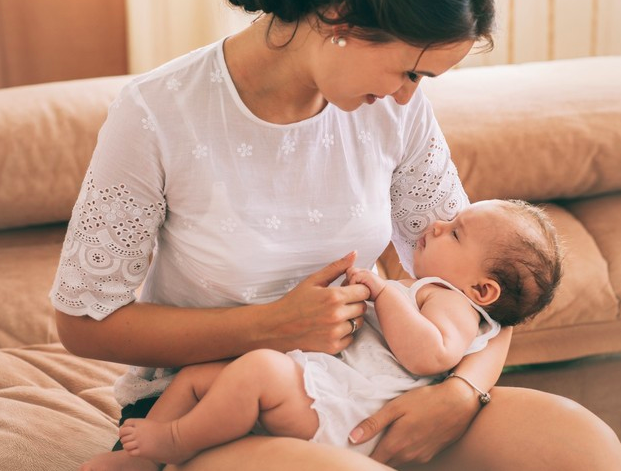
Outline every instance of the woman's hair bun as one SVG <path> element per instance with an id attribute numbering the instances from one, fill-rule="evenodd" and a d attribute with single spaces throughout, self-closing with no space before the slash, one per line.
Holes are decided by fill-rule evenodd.
<path id="1" fill-rule="evenodd" d="M 230 4 L 241 7 L 247 12 L 251 13 L 261 11 L 267 13 L 271 13 L 282 20 L 289 22 L 296 21 L 310 13 L 316 10 L 317 6 L 322 3 L 330 3 L 314 0 L 228 0 Z"/>

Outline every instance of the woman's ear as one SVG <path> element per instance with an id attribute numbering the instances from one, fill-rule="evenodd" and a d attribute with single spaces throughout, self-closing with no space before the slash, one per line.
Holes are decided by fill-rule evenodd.
<path id="1" fill-rule="evenodd" d="M 492 304 L 499 298 L 501 291 L 499 284 L 494 280 L 490 278 L 485 278 L 477 284 L 469 287 L 466 294 L 476 303 L 481 306 L 486 306 Z"/>

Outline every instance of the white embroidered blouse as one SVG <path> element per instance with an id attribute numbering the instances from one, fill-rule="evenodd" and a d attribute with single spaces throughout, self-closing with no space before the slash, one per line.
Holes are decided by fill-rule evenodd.
<path id="1" fill-rule="evenodd" d="M 412 250 L 419 235 L 436 219 L 450 219 L 468 203 L 430 104 L 419 89 L 409 104 L 401 107 L 389 98 L 347 113 L 328 103 L 321 113 L 304 121 L 283 125 L 268 123 L 254 116 L 241 100 L 228 73 L 223 54 L 223 40 L 179 58 L 133 80 L 111 106 L 71 218 L 51 296 L 54 307 L 70 315 L 88 315 L 99 320 L 135 299 L 135 290 L 142 284 L 141 301 L 188 307 L 221 307 L 274 301 L 288 292 L 303 278 L 354 249 L 358 250 L 358 266 L 371 267 L 392 238 L 405 268 L 411 271 Z M 116 387 L 121 404 L 158 393 L 164 386 L 153 379 L 167 377 L 164 370 L 133 368 Z"/>

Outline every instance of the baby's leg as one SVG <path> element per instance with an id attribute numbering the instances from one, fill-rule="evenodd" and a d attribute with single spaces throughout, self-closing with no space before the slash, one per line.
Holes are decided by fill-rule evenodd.
<path id="1" fill-rule="evenodd" d="M 243 436 L 249 432 L 259 417 L 267 430 L 271 433 L 306 439 L 313 438 L 318 426 L 318 416 L 310 407 L 313 401 L 305 393 L 302 368 L 285 354 L 269 350 L 258 350 L 249 353 L 234 361 L 223 370 L 201 401 L 185 416 L 171 422 L 161 422 L 150 420 L 127 420 L 121 431 L 121 440 L 129 454 L 168 463 L 179 463 L 187 460 L 203 449 L 224 443 Z"/>
<path id="2" fill-rule="evenodd" d="M 152 420 L 163 421 L 169 421 L 179 418 L 189 412 L 205 394 L 217 376 L 229 362 L 212 362 L 203 364 L 193 365 L 183 368 L 176 376 L 172 382 L 148 413 L 147 417 Z M 157 462 L 131 455 L 124 450 L 98 454 L 80 467 L 80 471 L 157 471 L 163 467 Z"/>
<path id="3" fill-rule="evenodd" d="M 196 405 L 207 393 L 218 376 L 231 361 L 219 361 L 190 365 L 181 369 L 148 413 L 147 418 L 161 422 L 166 421 L 170 421 L 180 418 L 193 409 Z"/>

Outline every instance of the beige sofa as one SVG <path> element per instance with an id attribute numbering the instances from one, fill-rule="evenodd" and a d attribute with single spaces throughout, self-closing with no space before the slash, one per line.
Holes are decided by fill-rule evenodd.
<path id="1" fill-rule="evenodd" d="M 554 304 L 531 323 L 516 329 L 508 360 L 509 365 L 547 363 L 621 352 L 621 323 L 619 307 L 621 289 L 621 56 L 452 71 L 439 79 L 425 80 L 424 88 L 433 103 L 466 188 L 473 201 L 484 198 L 509 197 L 543 201 L 558 226 L 565 248 L 565 276 Z M 56 83 L 0 90 L 0 366 L 0 470 L 24 470 L 69 471 L 93 454 L 109 449 L 114 442 L 119 411 L 111 395 L 111 384 L 125 367 L 71 356 L 59 345 L 51 307 L 47 297 L 54 274 L 68 218 L 108 105 L 129 77 L 119 77 Z M 378 266 L 388 277 L 402 276 L 393 250 L 388 248 Z M 605 419 L 621 434 L 621 409 Z M 598 382 L 614 381 L 603 374 Z"/>

